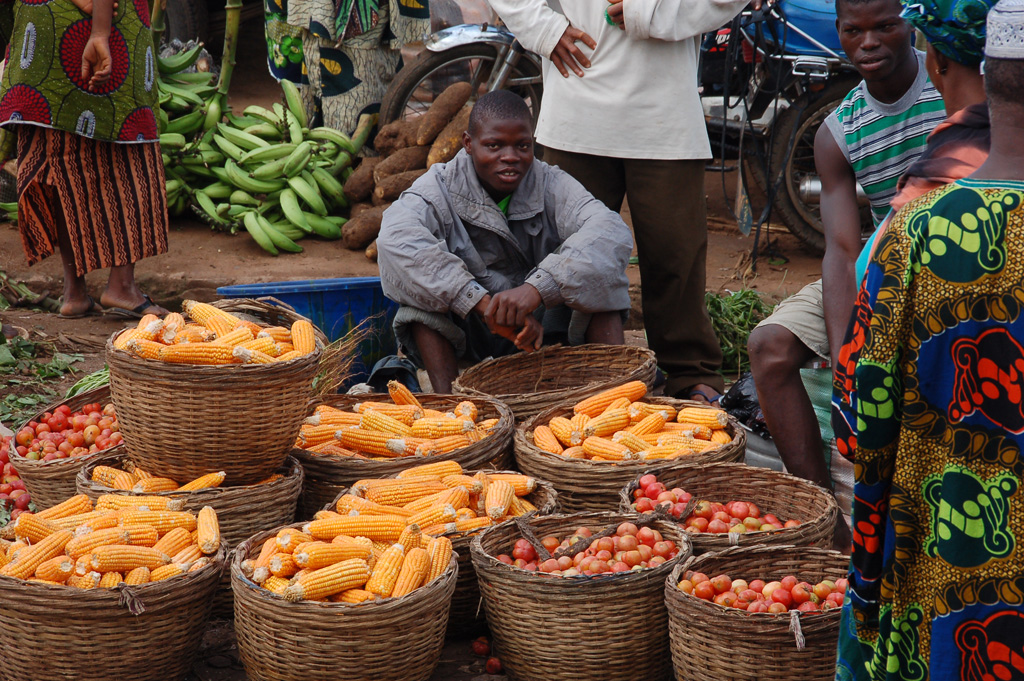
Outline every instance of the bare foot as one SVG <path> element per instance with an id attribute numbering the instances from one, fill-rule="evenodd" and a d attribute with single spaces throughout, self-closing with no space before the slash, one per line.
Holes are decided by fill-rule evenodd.
<path id="1" fill-rule="evenodd" d="M 716 404 L 721 395 L 716 389 L 706 384 L 695 384 L 683 391 L 679 396 L 683 398 L 708 404 Z"/>
<path id="2" fill-rule="evenodd" d="M 59 310 L 59 315 L 63 317 L 72 318 L 77 318 L 93 314 L 101 314 L 103 310 L 92 297 L 86 295 L 78 297 L 70 298 L 66 297 L 62 299 L 62 303 Z"/>

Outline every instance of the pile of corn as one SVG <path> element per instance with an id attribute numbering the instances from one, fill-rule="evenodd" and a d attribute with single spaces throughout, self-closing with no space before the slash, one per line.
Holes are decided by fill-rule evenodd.
<path id="1" fill-rule="evenodd" d="M 401 383 L 392 380 L 387 386 L 392 402 L 357 402 L 351 412 L 322 405 L 306 420 L 294 445 L 316 454 L 375 459 L 389 459 L 407 456 L 430 456 L 452 452 L 488 437 L 500 419 L 478 420 L 478 407 L 469 400 L 458 403 L 450 413 L 424 408 L 415 396 Z"/>
<path id="2" fill-rule="evenodd" d="M 293 360 L 315 351 L 316 344 L 313 325 L 306 320 L 297 320 L 290 328 L 262 326 L 205 303 L 185 300 L 182 308 L 192 321 L 188 323 L 181 313 L 170 313 L 163 318 L 153 315 L 145 315 L 134 329 L 127 329 L 114 340 L 114 348 L 148 359 L 174 363 L 213 365 L 238 364 L 262 364 Z"/>
<path id="3" fill-rule="evenodd" d="M 629 460 L 658 460 L 679 458 L 715 449 L 731 442 L 732 438 L 726 430 L 728 418 L 723 410 L 706 407 L 685 407 L 677 411 L 674 407 L 640 401 L 648 391 L 644 383 L 635 381 L 600 393 L 574 405 L 572 418 L 553 417 L 548 424 L 536 427 L 532 434 L 534 444 L 544 451 L 570 458 L 612 463 Z"/>
<path id="4" fill-rule="evenodd" d="M 209 473 L 182 485 L 173 479 L 155 476 L 136 466 L 129 471 L 103 465 L 94 467 L 90 479 L 109 488 L 143 494 L 152 494 L 162 492 L 189 492 L 218 487 L 222 484 L 226 476 L 225 472 Z M 264 484 L 281 479 L 282 474 L 275 474 L 255 484 Z"/>
<path id="5" fill-rule="evenodd" d="M 198 570 L 207 565 L 220 548 L 220 531 L 216 511 L 206 506 L 197 514 L 175 510 L 174 500 L 161 497 L 133 497 L 117 495 L 102 495 L 94 506 L 87 496 L 79 495 L 38 513 L 24 513 L 5 529 L 16 538 L 0 554 L 0 575 L 35 582 L 64 585 L 83 589 L 112 588 L 123 582 L 131 586 L 160 581 Z"/>

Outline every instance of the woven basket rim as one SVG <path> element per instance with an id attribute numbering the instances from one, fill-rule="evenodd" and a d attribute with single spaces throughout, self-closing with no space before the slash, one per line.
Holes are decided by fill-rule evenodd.
<path id="1" fill-rule="evenodd" d="M 33 467 L 39 470 L 46 468 L 53 470 L 65 466 L 69 466 L 93 459 L 98 456 L 110 453 L 120 445 L 115 445 L 104 450 L 74 457 L 60 458 L 48 461 L 28 459 L 19 454 L 14 447 L 10 449 L 9 456 L 12 461 L 17 460 L 18 466 L 26 466 Z M 67 404 L 80 404 L 72 410 L 77 410 L 82 405 L 88 404 L 94 401 L 93 397 L 106 394 L 106 401 L 110 401 L 110 388 L 109 384 L 81 392 L 71 397 L 52 402 L 19 425 L 14 431 L 15 435 L 32 421 L 38 420 L 44 413 L 51 412 L 57 407 Z"/>

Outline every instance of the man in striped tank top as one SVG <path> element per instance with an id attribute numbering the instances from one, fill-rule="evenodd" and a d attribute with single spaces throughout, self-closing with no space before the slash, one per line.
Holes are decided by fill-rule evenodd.
<path id="1" fill-rule="evenodd" d="M 826 240 L 822 278 L 781 303 L 751 334 L 748 343 L 753 374 L 766 421 L 787 470 L 829 489 L 833 485 L 829 459 L 813 406 L 801 380 L 800 369 L 817 356 L 829 361 L 842 343 L 856 293 L 854 267 L 861 248 L 861 230 L 856 188 L 859 183 L 869 198 L 875 227 L 886 217 L 901 174 L 923 153 L 928 135 L 945 117 L 942 99 L 928 77 L 923 55 L 912 47 L 912 28 L 899 16 L 903 8 L 899 0 L 836 0 L 837 28 L 843 49 L 863 79 L 818 130 L 815 141 L 815 162 L 822 181 L 821 211 Z M 837 530 L 836 545 L 849 551 L 849 530 L 844 525 Z"/>

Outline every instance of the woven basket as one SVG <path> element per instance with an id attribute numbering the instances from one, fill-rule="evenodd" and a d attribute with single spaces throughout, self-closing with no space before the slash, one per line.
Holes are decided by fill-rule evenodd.
<path id="1" fill-rule="evenodd" d="M 514 426 L 511 411 L 502 403 L 491 398 L 473 397 L 473 401 L 477 404 L 480 419 L 499 417 L 499 422 L 487 438 L 456 451 L 431 457 L 401 457 L 383 461 L 315 454 L 303 449 L 293 448 L 292 453 L 306 471 L 305 487 L 300 502 L 301 517 L 310 518 L 358 480 L 390 477 L 410 467 L 441 460 L 455 460 L 466 469 L 490 468 L 505 469 L 511 461 L 511 443 Z M 367 401 L 391 401 L 389 395 L 375 394 L 339 395 L 328 397 L 323 404 L 350 411 L 356 403 Z M 449 395 L 417 394 L 417 398 L 425 407 L 448 411 L 465 398 Z"/>
<path id="2" fill-rule="evenodd" d="M 494 556 L 508 552 L 521 535 L 516 523 L 507 523 L 488 529 L 473 539 L 471 552 L 493 639 L 506 672 L 513 681 L 575 681 L 582 678 L 665 680 L 671 679 L 667 619 L 663 593 L 665 580 L 674 567 L 691 553 L 687 536 L 674 524 L 658 520 L 651 526 L 679 546 L 679 555 L 655 568 L 593 578 L 584 577 L 564 578 L 520 570 L 497 560 Z M 534 518 L 529 523 L 537 537 L 568 534 L 581 525 L 596 529 L 618 522 L 635 521 L 638 516 L 607 513 L 588 513 Z"/>
<path id="3" fill-rule="evenodd" d="M 226 562 L 226 546 L 223 542 L 220 550 L 209 565 L 197 571 L 163 581 L 118 589 L 80 589 L 64 586 L 38 584 L 0 576 L 0 667 L 11 681 L 16 678 L 37 681 L 172 681 L 186 678 L 197 653 L 208 618 L 212 597 Z M 136 616 L 128 607 L 141 605 L 145 609 Z"/>
<path id="4" fill-rule="evenodd" d="M 113 348 L 112 342 L 120 332 L 113 334 L 106 345 L 106 359 L 110 370 L 111 392 L 128 451 L 137 464 L 153 474 L 178 480 L 190 480 L 212 471 L 226 471 L 228 485 L 252 484 L 267 477 L 282 465 L 293 444 L 311 396 L 312 381 L 319 368 L 320 350 L 290 361 L 260 365 L 205 366 L 167 363 L 143 359 Z M 221 302 L 217 306 L 232 312 L 243 311 L 267 323 L 284 324 L 300 317 L 293 312 L 263 303 L 241 299 Z M 265 314 L 254 314 L 254 307 L 266 308 Z"/>
<path id="5" fill-rule="evenodd" d="M 468 533 L 454 533 L 448 535 L 458 559 L 458 578 L 452 600 L 447 633 L 448 637 L 464 637 L 481 632 L 486 623 L 480 600 L 480 594 L 476 576 L 470 556 L 470 545 L 475 535 Z M 537 479 L 537 488 L 525 498 L 538 508 L 537 515 L 546 516 L 556 513 L 558 509 L 557 493 L 549 483 Z M 335 510 L 338 499 L 349 490 L 345 489 L 323 510 Z M 485 470 L 484 472 L 512 473 L 514 471 L 503 471 Z M 469 476 L 478 471 L 468 471 Z"/>
<path id="6" fill-rule="evenodd" d="M 458 568 L 455 555 L 446 574 L 406 596 L 353 605 L 327 602 L 290 602 L 257 586 L 243 575 L 240 567 L 242 560 L 256 555 L 265 540 L 277 534 L 278 529 L 260 533 L 238 546 L 231 564 L 231 577 L 235 600 L 235 629 L 240 655 L 250 681 L 426 681 L 432 674 L 442 652 L 451 596 L 455 587 Z"/>
<path id="7" fill-rule="evenodd" d="M 10 453 L 10 460 L 25 483 L 35 505 L 41 510 L 54 506 L 75 494 L 75 479 L 81 468 L 101 456 L 123 450 L 123 445 L 118 445 L 102 452 L 48 461 L 26 459 L 12 449 Z M 95 402 L 105 403 L 110 401 L 111 397 L 109 385 L 80 393 L 70 398 L 51 404 L 27 420 L 18 430 L 32 421 L 38 421 L 43 414 L 65 404 L 75 411 L 87 404 Z"/>
<path id="8" fill-rule="evenodd" d="M 589 344 L 569 347 L 551 346 L 532 353 L 521 353 L 482 362 L 464 371 L 452 385 L 453 393 L 471 397 L 488 396 L 500 400 L 511 408 L 518 423 L 569 400 L 577 401 L 615 386 L 636 380 L 653 385 L 657 367 L 654 353 L 648 349 L 630 346 Z"/>
<path id="9" fill-rule="evenodd" d="M 706 681 L 710 679 L 729 679 L 735 681 L 832 681 L 836 672 L 836 655 L 841 609 L 837 608 L 824 612 L 793 614 L 750 613 L 736 608 L 726 608 L 684 593 L 676 587 L 686 570 L 700 571 L 710 576 L 726 573 L 733 578 L 775 580 L 790 575 L 813 584 L 824 579 L 834 580 L 846 576 L 849 558 L 841 553 L 827 549 L 773 545 L 748 547 L 732 547 L 685 561 L 674 569 L 665 586 L 665 602 L 668 610 L 673 664 L 677 681 Z M 794 619 L 805 641 L 802 651 L 797 647 Z"/>
<path id="10" fill-rule="evenodd" d="M 597 462 L 585 459 L 570 459 L 544 451 L 533 444 L 532 433 L 535 426 L 546 424 L 553 416 L 572 416 L 573 405 L 580 400 L 573 398 L 563 404 L 531 418 L 517 427 L 514 438 L 515 454 L 518 468 L 525 473 L 550 482 L 558 492 L 560 508 L 565 512 L 610 511 L 618 507 L 620 491 L 644 472 L 658 472 L 683 466 L 715 462 L 732 462 L 742 460 L 745 454 L 746 433 L 731 416 L 726 430 L 734 437 L 731 442 L 716 449 L 682 458 L 655 462 L 649 461 Z M 707 406 L 703 403 L 662 397 L 646 396 L 643 400 L 650 403 L 670 405 L 676 408 Z"/>
<path id="11" fill-rule="evenodd" d="M 695 498 L 724 503 L 735 500 L 750 501 L 758 505 L 762 512 L 775 514 L 782 520 L 797 520 L 801 523 L 798 527 L 738 534 L 734 533 L 724 534 L 696 533 L 690 536 L 695 556 L 731 546 L 777 545 L 814 546 L 831 549 L 839 508 L 832 494 L 807 481 L 788 474 L 738 463 L 720 463 L 701 466 L 692 466 L 653 471 L 668 489 L 679 487 L 692 494 Z M 621 490 L 619 508 L 623 512 L 634 512 L 632 494 L 638 483 L 638 477 Z"/>

